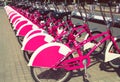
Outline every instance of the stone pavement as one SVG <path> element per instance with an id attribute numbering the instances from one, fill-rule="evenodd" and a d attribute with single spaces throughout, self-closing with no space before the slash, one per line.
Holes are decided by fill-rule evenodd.
<path id="1" fill-rule="evenodd" d="M 22 51 L 20 49 L 20 45 L 18 43 L 14 33 L 13 30 L 12 30 L 8 20 L 7 17 L 6 13 L 2 7 L 0 9 L 0 82 L 34 82 L 34 81 L 31 76 L 29 69 L 29 67 L 27 67 L 27 63 L 25 61 L 23 57 Z"/>
<path id="2" fill-rule="evenodd" d="M 12 29 L 11 28 L 9 21 L 7 18 L 7 17 L 6 13 L 2 7 L 0 7 L 0 82 L 34 82 L 34 81 L 31 76 L 29 68 L 27 65 L 27 64 L 23 57 L 23 53 L 20 48 L 21 48 Z M 107 69 L 104 67 L 108 66 L 101 63 L 96 63 L 96 64 L 92 66 L 88 69 L 89 73 L 91 76 L 89 80 L 89 82 L 120 82 L 120 76 L 119 78 L 120 74 L 120 70 L 116 70 L 116 72 L 112 69 L 105 71 L 100 69 L 100 68 L 105 69 Z M 78 72 L 77 72 L 73 74 L 71 78 L 68 82 L 83 82 L 83 80 L 82 75 Z M 113 70 L 113 72 L 107 72 L 111 70 L 112 70 Z"/>

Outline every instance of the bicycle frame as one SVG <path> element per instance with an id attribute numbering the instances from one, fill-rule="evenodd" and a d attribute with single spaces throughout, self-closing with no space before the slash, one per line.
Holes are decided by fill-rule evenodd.
<path id="1" fill-rule="evenodd" d="M 56 65 L 52 68 L 63 68 L 70 71 L 70 70 L 74 70 L 84 68 L 85 66 L 89 66 L 90 64 L 90 56 L 95 49 L 103 43 L 108 40 L 111 40 L 114 44 L 115 48 L 119 51 L 120 54 L 120 50 L 117 45 L 115 41 L 113 36 L 111 35 L 110 30 L 107 30 L 107 31 L 100 34 L 98 34 L 89 38 L 88 39 L 81 42 L 80 42 L 78 46 L 75 47 L 77 48 L 71 51 L 71 52 L 66 55 L 68 56 L 64 56 L 66 57 L 62 59 L 61 62 L 58 62 L 57 65 Z M 89 42 L 93 40 L 102 36 L 105 35 L 106 35 L 104 39 L 103 39 L 95 45 L 93 47 L 87 54 L 83 54 L 83 52 L 79 50 L 83 47 L 81 46 L 83 46 Z M 77 50 L 78 56 L 79 57 L 68 59 L 67 58 L 71 55 L 72 55 L 73 52 L 76 52 Z M 86 61 L 86 63 L 83 62 Z"/>

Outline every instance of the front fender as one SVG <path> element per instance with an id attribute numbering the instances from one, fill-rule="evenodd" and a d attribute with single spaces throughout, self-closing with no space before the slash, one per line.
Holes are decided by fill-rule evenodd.
<path id="1" fill-rule="evenodd" d="M 41 67 L 49 67 L 50 68 L 54 66 L 58 63 L 70 52 L 71 52 L 71 49 L 65 45 L 61 43 L 57 43 L 56 42 L 52 43 L 49 43 L 45 44 L 37 49 L 33 54 L 30 59 L 29 64 L 28 62 L 28 66 Z"/>
<path id="2" fill-rule="evenodd" d="M 105 53 L 105 58 L 104 62 L 108 62 L 119 57 L 120 57 L 120 54 L 114 53 L 109 51 L 111 47 L 113 44 L 113 43 L 114 42 L 110 41 L 107 46 Z M 116 40 L 117 40 L 117 38 L 113 38 Z"/>

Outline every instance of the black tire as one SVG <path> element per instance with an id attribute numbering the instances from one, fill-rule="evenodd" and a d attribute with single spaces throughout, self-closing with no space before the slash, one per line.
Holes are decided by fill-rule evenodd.
<path id="1" fill-rule="evenodd" d="M 24 37 L 18 36 L 17 37 L 18 41 L 21 46 L 22 46 L 23 38 Z"/>
<path id="2" fill-rule="evenodd" d="M 44 68 L 30 67 L 31 74 L 33 78 L 35 81 L 36 82 L 66 82 L 70 76 L 71 74 L 71 72 L 69 71 L 67 71 L 63 69 L 56 69 L 56 70 L 45 68 Z"/>
<path id="3" fill-rule="evenodd" d="M 92 53 L 93 57 L 95 55 L 101 54 L 103 51 L 104 49 L 105 51 L 106 43 L 106 42 L 103 43 L 99 46 L 98 46 L 94 52 Z M 90 41 L 93 43 L 97 43 L 101 40 L 104 39 L 105 36 L 100 36 L 102 37 L 96 38 L 97 39 Z M 101 34 L 101 32 L 99 31 L 95 31 L 91 32 L 92 36 L 96 35 L 97 34 Z M 90 37 L 89 35 L 88 38 Z"/>
<path id="4" fill-rule="evenodd" d="M 17 34 L 17 30 L 14 30 L 14 33 Z"/>
<path id="5" fill-rule="evenodd" d="M 114 68 L 120 68 L 120 57 L 118 58 L 117 58 L 111 61 L 109 61 L 110 66 L 112 66 Z M 109 52 L 110 50 L 110 52 L 120 54 L 118 51 L 117 52 L 115 48 L 113 44 L 110 48 Z M 117 40 L 116 41 L 116 42 L 120 50 L 120 39 L 119 39 Z"/>
<path id="6" fill-rule="evenodd" d="M 31 57 L 33 53 L 32 52 L 24 51 L 23 50 L 23 54 L 26 61 L 29 62 L 30 58 Z"/>
<path id="7" fill-rule="evenodd" d="M 68 71 L 62 68 L 54 69 L 46 68 L 34 67 L 30 67 L 31 74 L 33 78 L 35 81 L 36 82 L 68 82 L 69 78 L 70 79 L 72 71 Z M 68 58 L 69 59 L 73 57 L 71 54 Z"/>
<path id="8" fill-rule="evenodd" d="M 120 68 L 120 57 L 118 58 L 113 60 L 108 63 L 114 68 Z"/>

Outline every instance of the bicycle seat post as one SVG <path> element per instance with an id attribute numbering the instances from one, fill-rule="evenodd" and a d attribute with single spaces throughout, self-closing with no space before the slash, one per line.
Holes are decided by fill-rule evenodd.
<path id="1" fill-rule="evenodd" d="M 105 13 L 105 10 L 104 12 L 100 3 L 98 4 L 100 8 L 101 14 L 103 18 L 103 20 L 107 26 L 107 27 L 109 30 L 111 26 L 112 27 L 114 24 L 114 18 L 112 12 L 112 7 L 111 9 L 112 2 L 110 1 L 109 0 L 108 5 L 109 9 L 110 17 L 109 19 L 106 19 L 107 17 Z"/>
<path id="2" fill-rule="evenodd" d="M 112 23 L 112 26 L 114 26 L 114 19 L 111 6 L 112 5 L 112 1 L 109 1 L 108 4 L 110 12 L 111 19 Z"/>
<path id="3" fill-rule="evenodd" d="M 85 2 L 82 2 L 81 5 L 82 8 L 85 16 L 82 15 L 83 20 L 85 24 L 89 25 L 88 23 L 88 19 L 89 21 L 92 17 L 89 13 L 88 15 L 87 9 L 85 7 Z"/>
<path id="4" fill-rule="evenodd" d="M 85 17 L 82 15 L 84 23 L 87 23 L 88 19 L 87 21 L 87 13 L 85 7 L 85 2 L 81 2 L 81 7 L 82 7 L 85 14 Z"/>

